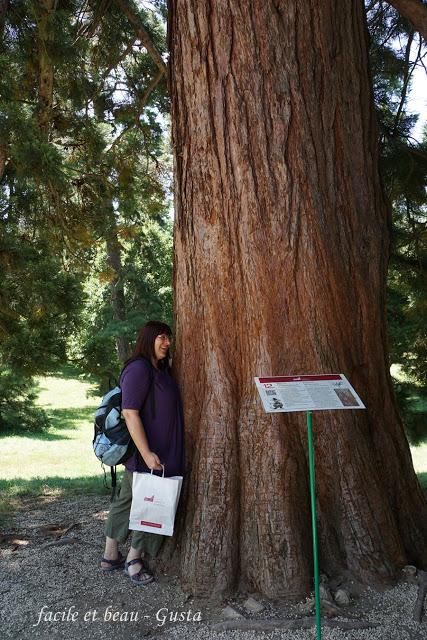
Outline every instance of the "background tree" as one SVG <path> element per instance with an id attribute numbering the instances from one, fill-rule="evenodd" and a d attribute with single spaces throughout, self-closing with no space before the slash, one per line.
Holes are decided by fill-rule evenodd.
<path id="1" fill-rule="evenodd" d="M 426 137 L 420 142 L 413 138 L 412 132 L 418 116 L 408 113 L 413 74 L 417 66 L 422 67 L 427 49 L 409 22 L 386 3 L 376 2 L 368 4 L 368 25 L 371 38 L 369 51 L 373 78 L 374 97 L 379 125 L 379 141 L 380 167 L 386 192 L 392 211 L 391 256 L 388 273 L 388 293 L 387 298 L 390 363 L 399 363 L 404 378 L 393 380 L 406 430 L 412 442 L 419 442 L 427 436 L 427 390 L 426 363 L 427 327 L 425 309 L 427 275 L 426 270 L 426 245 L 425 230 L 426 214 L 427 154 Z"/>
<path id="2" fill-rule="evenodd" d="M 256 396 L 253 375 L 339 371 L 345 373 L 365 400 L 367 411 L 316 413 L 318 508 L 322 570 L 332 573 L 345 569 L 362 579 L 392 578 L 395 568 L 407 562 L 426 563 L 427 510 L 412 467 L 409 450 L 395 403 L 389 374 L 385 317 L 385 281 L 389 250 L 389 219 L 378 172 L 377 130 L 373 110 L 363 5 L 358 1 L 334 3 L 204 2 L 191 6 L 170 2 L 171 95 L 176 177 L 175 295 L 178 370 L 184 397 L 191 468 L 180 551 L 183 585 L 194 593 L 228 592 L 237 586 L 275 596 L 303 594 L 310 588 L 311 560 L 305 419 L 297 415 L 265 415 Z M 204 347 L 194 348 L 194 335 Z"/>
<path id="3" fill-rule="evenodd" d="M 170 290 L 163 280 L 150 283 L 151 298 L 140 298 L 128 321 L 125 275 L 121 267 L 135 251 L 131 245 L 132 238 L 146 255 L 157 251 L 148 243 L 158 237 L 165 252 L 160 262 L 170 264 L 170 253 L 165 235 L 169 234 L 167 156 L 163 142 L 164 121 L 158 119 L 168 108 L 163 75 L 146 51 L 128 18 L 111 3 L 35 2 L 30 0 L 1 6 L 4 23 L 1 64 L 0 146 L 2 253 L 5 304 L 1 312 L 4 330 L 0 344 L 1 364 L 16 375 L 20 369 L 30 385 L 30 376 L 55 368 L 67 360 L 66 344 L 73 333 L 73 354 L 79 355 L 78 363 L 84 371 L 111 372 L 127 354 L 127 344 L 155 300 L 167 315 L 170 304 Z M 87 363 L 83 357 L 91 352 L 78 340 L 84 336 L 84 304 L 97 312 L 98 340 L 105 358 L 102 362 Z M 137 13 L 154 47 L 165 47 L 164 27 L 153 12 Z M 111 309 L 107 314 L 84 295 L 84 288 L 92 292 L 95 272 L 101 276 L 98 285 Z M 157 272 L 143 256 L 138 262 L 148 270 L 128 279 L 128 283 L 151 281 Z M 45 332 L 28 331 L 28 318 L 36 315 Z M 132 299 L 144 290 L 140 283 L 139 288 L 127 288 Z M 114 357 L 114 341 L 118 350 L 118 359 Z M 49 273 L 50 285 L 45 283 Z"/>

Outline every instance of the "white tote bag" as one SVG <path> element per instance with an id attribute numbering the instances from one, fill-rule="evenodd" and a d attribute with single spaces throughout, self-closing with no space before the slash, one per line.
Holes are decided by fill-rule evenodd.
<path id="1" fill-rule="evenodd" d="M 142 531 L 169 536 L 173 536 L 174 521 L 180 494 L 183 476 L 164 477 L 164 468 L 162 477 L 149 473 L 133 472 L 132 500 L 129 525 L 129 529 Z"/>

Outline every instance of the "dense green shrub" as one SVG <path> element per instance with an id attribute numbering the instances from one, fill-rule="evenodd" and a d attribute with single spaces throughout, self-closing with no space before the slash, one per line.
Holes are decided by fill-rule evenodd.
<path id="1" fill-rule="evenodd" d="M 35 406 L 34 402 L 37 396 L 37 388 L 33 379 L 18 374 L 8 367 L 0 367 L 0 433 L 11 432 L 35 432 L 45 430 L 49 425 L 48 417 L 44 410 L 39 407 Z"/>

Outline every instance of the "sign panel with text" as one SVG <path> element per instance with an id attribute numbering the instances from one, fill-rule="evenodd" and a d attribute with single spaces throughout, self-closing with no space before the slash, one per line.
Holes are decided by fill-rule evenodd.
<path id="1" fill-rule="evenodd" d="M 356 392 L 343 374 L 320 374 L 317 375 L 256 377 L 255 382 L 263 404 L 265 411 L 270 413 L 283 412 L 323 410 L 354 409 L 362 409 L 366 408 Z"/>

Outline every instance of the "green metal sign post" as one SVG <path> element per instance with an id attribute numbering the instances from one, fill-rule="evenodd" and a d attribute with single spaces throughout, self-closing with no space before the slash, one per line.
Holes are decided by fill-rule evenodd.
<path id="1" fill-rule="evenodd" d="M 319 581 L 318 556 L 317 531 L 316 514 L 315 476 L 313 439 L 312 434 L 312 411 L 306 411 L 307 421 L 308 444 L 309 456 L 310 489 L 311 501 L 312 530 L 313 548 L 314 576 L 315 598 L 316 624 L 317 640 L 321 640 L 321 613 L 320 604 Z"/>
<path id="2" fill-rule="evenodd" d="M 280 376 L 256 377 L 255 382 L 266 412 L 270 413 L 302 411 L 306 413 L 308 441 L 310 485 L 313 551 L 315 604 L 317 640 L 321 640 L 321 613 L 319 583 L 318 552 L 316 509 L 315 472 L 312 424 L 312 410 L 366 409 L 366 408 L 355 390 L 347 379 L 344 374 L 328 373 L 321 374 L 304 374 Z M 312 394 L 311 391 L 317 389 L 318 393 Z"/>

